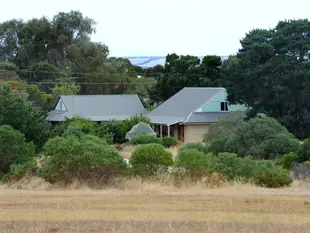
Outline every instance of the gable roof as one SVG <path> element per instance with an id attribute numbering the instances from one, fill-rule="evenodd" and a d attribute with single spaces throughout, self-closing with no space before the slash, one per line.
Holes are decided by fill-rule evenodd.
<path id="1" fill-rule="evenodd" d="M 150 113 L 148 114 L 153 124 L 167 124 L 167 125 L 185 121 L 192 113 L 201 107 L 213 98 L 225 90 L 224 88 L 216 87 L 186 87 L 181 90 Z"/>
<path id="2" fill-rule="evenodd" d="M 67 118 L 71 118 L 77 115 L 81 117 L 88 118 L 94 121 L 105 121 L 113 119 L 124 120 L 129 118 L 137 114 L 142 114 L 146 113 L 146 111 L 138 96 L 135 94 L 126 94 L 122 95 L 87 95 L 65 96 L 61 96 L 58 101 L 58 102 L 62 100 L 68 111 L 55 110 L 51 111 L 48 116 L 46 120 L 53 121 L 62 121 Z"/>

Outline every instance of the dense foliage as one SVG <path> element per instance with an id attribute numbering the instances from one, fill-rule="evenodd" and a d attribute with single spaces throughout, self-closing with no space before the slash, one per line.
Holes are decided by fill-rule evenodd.
<path id="1" fill-rule="evenodd" d="M 305 139 L 307 140 L 304 140 L 300 147 L 300 148 L 297 155 L 298 155 L 299 161 L 302 162 L 309 160 L 310 160 L 310 139 Z"/>
<path id="2" fill-rule="evenodd" d="M 274 162 L 268 161 L 258 161 L 252 160 L 248 158 L 239 158 L 236 154 L 228 153 L 221 153 L 215 157 L 212 167 L 213 170 L 226 176 L 228 180 L 232 180 L 240 178 L 246 181 L 251 181 L 258 185 L 270 188 L 275 188 L 289 185 L 293 182 L 287 170 L 283 169 L 279 166 L 275 165 Z"/>
<path id="3" fill-rule="evenodd" d="M 178 140 L 174 137 L 163 137 L 162 140 L 162 145 L 167 148 L 173 147 L 177 145 L 178 144 Z"/>
<path id="4" fill-rule="evenodd" d="M 169 166 L 173 165 L 173 161 L 171 153 L 165 150 L 163 146 L 158 144 L 148 144 L 146 145 L 141 145 L 136 148 L 131 157 L 131 162 L 133 170 L 134 173 L 138 175 L 145 176 L 155 175 L 156 174 L 163 173 L 167 170 L 168 166 Z"/>
<path id="5" fill-rule="evenodd" d="M 12 126 L 14 129 L 18 130 L 25 135 L 27 142 L 33 141 L 38 149 L 42 147 L 48 138 L 48 135 L 50 126 L 45 119 L 46 115 L 44 113 L 41 108 L 35 106 L 31 103 L 26 100 L 13 92 L 8 86 L 0 84 L 0 125 L 4 124 Z"/>
<path id="6" fill-rule="evenodd" d="M 108 145 L 106 141 L 95 136 L 89 135 L 83 135 L 79 137 L 74 137 L 70 136 L 66 137 L 56 137 L 48 140 L 44 147 L 44 155 L 49 156 L 50 157 L 45 165 L 39 172 L 42 177 L 51 182 L 62 181 L 69 183 L 76 179 L 87 181 L 92 181 L 92 183 L 108 181 L 113 176 L 121 174 L 125 171 L 126 165 L 123 159 L 118 152 Z"/>
<path id="7" fill-rule="evenodd" d="M 288 132 L 286 128 L 273 119 L 268 117 L 264 117 L 262 118 L 254 118 L 247 121 L 238 121 L 222 120 L 215 124 L 210 126 L 210 136 L 208 133 L 205 138 L 205 142 L 209 145 L 209 150 L 214 153 L 225 152 L 230 152 L 235 153 L 241 156 L 251 156 L 257 159 L 274 159 L 290 152 L 296 152 L 300 145 L 299 141 L 295 137 L 295 136 Z M 233 123 L 235 127 L 227 131 L 223 134 L 222 130 L 230 127 Z"/>
<path id="8" fill-rule="evenodd" d="M 10 166 L 14 164 L 22 164 L 26 162 L 29 158 L 34 157 L 35 153 L 35 147 L 33 143 L 27 143 L 24 135 L 18 131 L 13 129 L 11 126 L 6 125 L 2 125 L 0 128 L 0 173 L 6 173 L 10 172 Z"/>
<path id="9" fill-rule="evenodd" d="M 197 143 L 193 142 L 188 142 L 190 143 L 185 143 L 180 149 L 180 150 L 195 149 L 202 152 L 206 154 L 207 152 L 208 154 L 208 151 L 206 147 L 207 146 L 205 146 L 198 142 Z"/>
<path id="10" fill-rule="evenodd" d="M 294 164 L 298 162 L 298 157 L 296 153 L 292 152 L 284 155 L 283 154 L 282 161 L 282 166 L 285 170 L 286 169 L 290 170 Z"/>
<path id="11" fill-rule="evenodd" d="M 148 135 L 139 135 L 141 136 L 137 136 L 133 138 L 132 143 L 136 145 L 149 144 L 153 143 L 158 144 L 163 144 L 162 139 L 156 136 Z"/>
<path id="12" fill-rule="evenodd" d="M 196 181 L 201 178 L 205 175 L 211 173 L 211 168 L 212 158 L 210 155 L 206 155 L 205 153 L 194 148 L 190 149 L 185 149 L 179 150 L 176 160 L 176 163 L 175 163 L 177 167 L 185 168 L 190 176 L 192 180 Z"/>
<path id="13" fill-rule="evenodd" d="M 310 134 L 309 114 L 310 108 L 309 104 L 310 90 L 310 67 L 309 58 L 310 39 L 309 35 L 310 23 L 308 19 L 302 19 L 298 20 L 290 20 L 280 21 L 274 28 L 266 29 L 256 29 L 249 31 L 241 41 L 241 46 L 235 58 L 230 60 L 226 67 L 225 79 L 228 84 L 229 101 L 236 103 L 242 103 L 252 107 L 250 117 L 258 113 L 265 113 L 269 116 L 275 118 L 286 126 L 293 133 L 302 138 L 307 138 Z"/>

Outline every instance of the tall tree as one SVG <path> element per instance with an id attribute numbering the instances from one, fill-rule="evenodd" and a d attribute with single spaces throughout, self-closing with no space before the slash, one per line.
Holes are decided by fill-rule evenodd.
<path id="1" fill-rule="evenodd" d="M 155 101 L 164 100 L 169 98 L 180 90 L 185 87 L 213 86 L 217 86 L 221 85 L 222 73 L 220 67 L 222 63 L 220 56 L 207 56 L 201 61 L 198 57 L 194 56 L 180 56 L 176 54 L 167 54 L 163 75 L 158 82 L 156 91 L 152 95 Z"/>
<path id="2" fill-rule="evenodd" d="M 259 112 L 263 112 L 285 124 L 287 128 L 302 138 L 310 136 L 310 60 L 310 22 L 307 20 L 289 20 L 279 22 L 275 28 L 270 30 L 264 30 L 258 29 L 250 31 L 241 42 L 242 47 L 237 54 L 236 60 L 227 67 L 227 73 L 229 100 L 235 103 L 243 103 L 253 108 L 249 115 L 252 116 Z"/>

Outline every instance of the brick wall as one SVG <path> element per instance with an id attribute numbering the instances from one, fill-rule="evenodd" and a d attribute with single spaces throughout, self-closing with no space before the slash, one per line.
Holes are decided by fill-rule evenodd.
<path id="1" fill-rule="evenodd" d="M 209 125 L 185 125 L 184 132 L 184 142 L 202 142 L 204 135 L 207 133 Z"/>

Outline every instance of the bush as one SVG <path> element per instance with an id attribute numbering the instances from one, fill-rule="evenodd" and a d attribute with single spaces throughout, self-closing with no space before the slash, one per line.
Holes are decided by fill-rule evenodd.
<path id="1" fill-rule="evenodd" d="M 125 140 L 125 136 L 122 129 L 123 127 L 123 121 L 116 120 L 112 120 L 110 121 L 102 122 L 98 128 L 97 131 L 97 135 L 102 138 L 110 137 L 107 135 L 112 135 L 113 139 L 113 143 L 121 143 Z"/>
<path id="2" fill-rule="evenodd" d="M 306 139 L 301 145 L 299 150 L 297 154 L 299 158 L 299 161 L 302 162 L 309 160 L 310 160 L 310 139 Z"/>
<path id="3" fill-rule="evenodd" d="M 255 161 L 250 159 L 246 158 L 243 159 L 238 157 L 236 154 L 230 153 L 219 153 L 215 158 L 213 162 L 212 167 L 213 171 L 223 174 L 227 179 L 231 181 L 238 177 L 244 178 L 246 180 L 250 180 L 252 177 L 252 172 L 254 168 L 255 164 Z"/>
<path id="4" fill-rule="evenodd" d="M 106 182 L 115 175 L 121 174 L 126 170 L 126 165 L 123 159 L 118 152 L 108 145 L 105 140 L 91 135 L 83 135 L 80 137 L 57 137 L 49 140 L 44 147 L 44 155 L 50 157 L 44 166 L 39 172 L 40 176 L 50 182 L 63 181 L 66 183 L 70 183 L 75 179 L 86 181 L 87 180 L 93 183 L 99 183 Z"/>
<path id="5" fill-rule="evenodd" d="M 34 157 L 35 153 L 35 147 L 33 143 L 27 143 L 24 135 L 18 131 L 13 129 L 11 126 L 6 125 L 2 125 L 0 128 L 0 155 L 1 153 L 0 160 L 0 172 L 5 173 L 10 172 L 10 166 L 13 164 L 22 164 L 26 162 L 29 158 Z"/>
<path id="6" fill-rule="evenodd" d="M 9 125 L 20 132 L 25 135 L 26 142 L 33 142 L 38 150 L 42 148 L 44 144 L 47 140 L 49 135 L 50 125 L 46 120 L 46 116 L 42 109 L 29 102 L 18 93 L 13 92 L 9 86 L 0 84 L 0 125 Z"/>
<path id="7" fill-rule="evenodd" d="M 290 152 L 297 152 L 300 145 L 299 141 L 295 137 L 295 136 L 288 132 L 286 128 L 272 118 L 265 117 L 263 118 L 254 118 L 247 121 L 239 122 L 234 130 L 230 133 L 217 138 L 210 138 L 210 136 L 205 137 L 209 150 L 215 153 L 219 153 L 224 151 L 237 154 L 243 157 L 248 156 L 252 156 L 257 159 L 274 159 Z M 221 120 L 212 127 L 221 128 Z"/>
<path id="8" fill-rule="evenodd" d="M 176 146 L 178 144 L 178 140 L 176 138 L 172 137 L 163 137 L 162 139 L 162 143 L 164 147 L 168 148 Z"/>
<path id="9" fill-rule="evenodd" d="M 12 180 L 16 181 L 21 179 L 22 178 L 27 174 L 30 174 L 34 172 L 33 169 L 36 171 L 37 163 L 36 165 L 36 160 L 33 156 L 32 158 L 30 158 L 25 162 L 22 164 L 12 164 L 10 167 L 10 173 L 7 174 L 7 181 Z"/>
<path id="10" fill-rule="evenodd" d="M 170 152 L 166 151 L 162 145 L 156 144 L 149 144 L 145 145 L 141 145 L 136 148 L 131 157 L 130 163 L 131 162 L 134 174 L 145 176 L 155 175 L 162 172 L 166 172 L 168 167 L 172 165 L 173 163 L 172 155 Z"/>
<path id="11" fill-rule="evenodd" d="M 283 169 L 279 166 L 277 166 L 273 163 L 269 161 L 260 161 L 259 163 L 258 161 L 256 168 L 254 169 L 253 176 L 256 184 L 264 187 L 271 188 L 277 188 L 290 185 L 293 181 L 289 174 L 288 170 Z"/>
<path id="12" fill-rule="evenodd" d="M 90 134 L 95 135 L 96 133 L 96 123 L 90 120 L 80 117 L 74 117 L 70 119 L 67 119 L 56 126 L 53 130 L 51 134 L 51 137 L 62 136 L 73 136 L 83 134 Z"/>
<path id="13" fill-rule="evenodd" d="M 282 159 L 282 166 L 284 169 L 288 169 L 288 170 L 292 168 L 293 163 L 298 161 L 298 155 L 297 157 L 296 153 L 290 152 L 292 153 L 285 154 Z"/>
<path id="14" fill-rule="evenodd" d="M 176 166 L 180 167 L 181 168 L 185 168 L 192 179 L 193 181 L 197 181 L 197 180 L 202 178 L 205 175 L 210 173 L 211 167 L 211 162 L 212 158 L 211 155 L 207 155 L 203 152 L 193 148 L 194 149 L 185 149 L 179 150 L 176 160 Z"/>
<path id="15" fill-rule="evenodd" d="M 208 152 L 207 148 L 200 143 L 196 142 L 198 143 L 192 142 L 188 142 L 190 143 L 185 143 L 180 149 L 180 150 L 191 149 L 197 149 L 197 150 L 202 152 L 206 154 L 208 153 Z"/>
<path id="16" fill-rule="evenodd" d="M 137 136 L 133 138 L 132 142 L 134 145 L 149 144 L 153 143 L 157 144 L 161 144 L 162 146 L 163 142 L 162 139 L 158 137 L 150 135 L 139 135 L 141 136 Z"/>

